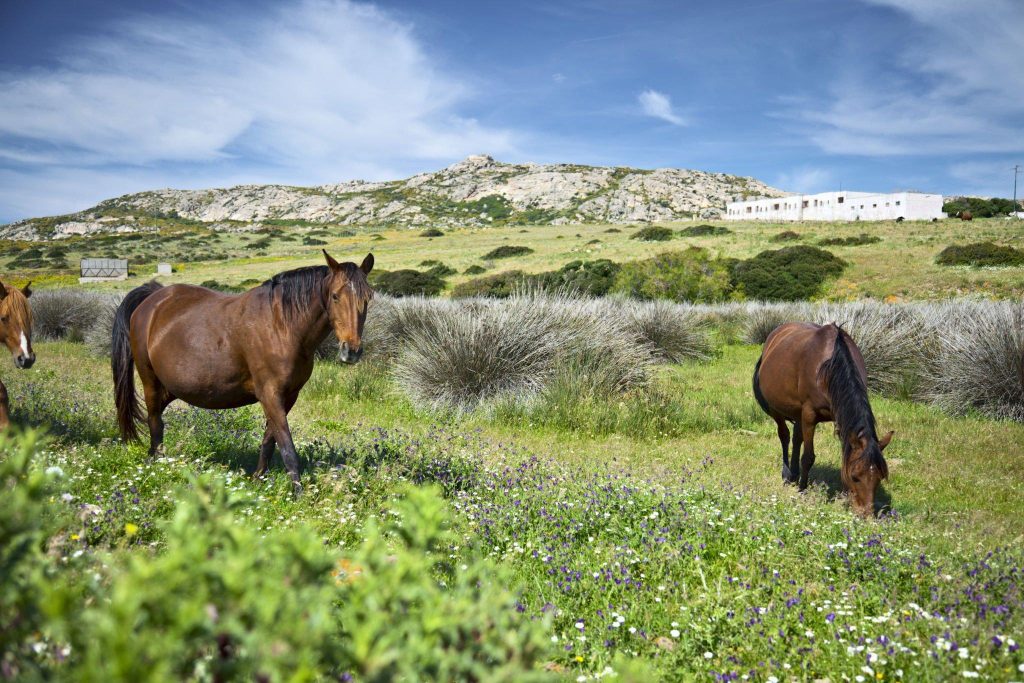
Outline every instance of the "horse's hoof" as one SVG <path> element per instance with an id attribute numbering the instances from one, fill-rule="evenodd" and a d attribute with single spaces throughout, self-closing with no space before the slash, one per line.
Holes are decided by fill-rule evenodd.
<path id="1" fill-rule="evenodd" d="M 792 473 L 789 467 L 783 466 L 782 469 L 782 477 L 785 483 L 792 483 L 794 480 Z"/>
<path id="2" fill-rule="evenodd" d="M 303 492 L 303 488 L 300 482 L 293 480 L 293 493 L 296 497 L 300 497 Z"/>

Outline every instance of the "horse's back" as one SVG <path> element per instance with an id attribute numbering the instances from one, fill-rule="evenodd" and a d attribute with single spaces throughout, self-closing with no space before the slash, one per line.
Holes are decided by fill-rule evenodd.
<path id="1" fill-rule="evenodd" d="M 822 414 L 828 410 L 828 397 L 819 380 L 818 372 L 822 364 L 832 356 L 838 329 L 835 325 L 822 326 L 810 323 L 792 322 L 778 326 L 766 339 L 757 373 L 757 384 L 762 397 L 769 407 L 769 414 L 793 421 L 798 420 L 806 408 Z"/>

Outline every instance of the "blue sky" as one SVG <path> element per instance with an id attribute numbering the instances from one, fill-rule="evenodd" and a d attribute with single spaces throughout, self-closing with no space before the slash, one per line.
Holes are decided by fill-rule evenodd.
<path id="1" fill-rule="evenodd" d="M 790 191 L 917 189 L 931 192 L 1011 195 L 1014 163 L 1024 163 L 1024 2 L 1020 0 L 786 0 L 508 2 L 295 0 L 262 2 L 0 0 L 0 221 L 79 210 L 107 197 L 159 187 L 197 188 L 252 183 L 318 184 L 354 178 L 391 179 L 438 168 L 472 153 L 488 153 L 500 160 L 691 168 L 749 175 Z"/>

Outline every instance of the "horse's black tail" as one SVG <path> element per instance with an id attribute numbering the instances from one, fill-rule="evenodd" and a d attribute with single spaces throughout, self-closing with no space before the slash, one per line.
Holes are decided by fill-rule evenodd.
<path id="1" fill-rule="evenodd" d="M 752 384 L 754 396 L 757 402 L 766 414 L 770 414 L 769 406 L 761 391 L 759 384 L 759 372 L 763 356 L 758 359 L 755 367 L 752 380 Z"/>
<path id="2" fill-rule="evenodd" d="M 118 423 L 122 439 L 126 441 L 138 441 L 139 437 L 136 425 L 145 419 L 136 397 L 134 381 L 134 361 L 129 338 L 131 316 L 138 306 L 149 296 L 163 286 L 159 283 L 152 281 L 134 289 L 128 293 L 116 310 L 112 330 L 112 349 L 111 362 Z"/>

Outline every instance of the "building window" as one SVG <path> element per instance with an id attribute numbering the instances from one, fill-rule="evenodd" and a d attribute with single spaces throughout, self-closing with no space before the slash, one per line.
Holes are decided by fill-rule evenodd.
<path id="1" fill-rule="evenodd" d="M 877 204 L 872 204 L 872 208 L 877 208 Z"/>
<path id="2" fill-rule="evenodd" d="M 887 202 L 885 204 L 886 207 L 889 207 L 891 203 Z"/>
<path id="3" fill-rule="evenodd" d="M 837 198 L 837 203 L 841 204 L 844 203 L 844 197 L 841 196 Z"/>
<path id="4" fill-rule="evenodd" d="M 808 200 L 803 200 L 802 204 L 802 208 L 807 208 L 809 204 Z"/>
<path id="5" fill-rule="evenodd" d="M 901 205 L 901 201 L 897 200 L 895 203 L 896 206 L 900 206 Z"/>
<path id="6" fill-rule="evenodd" d="M 776 202 L 773 206 L 774 211 L 775 210 L 779 210 L 780 205 L 777 203 Z"/>

